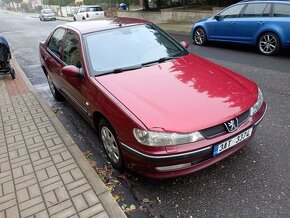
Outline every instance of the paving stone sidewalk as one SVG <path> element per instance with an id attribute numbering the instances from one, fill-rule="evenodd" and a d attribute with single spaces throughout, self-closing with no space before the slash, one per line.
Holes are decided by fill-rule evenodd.
<path id="1" fill-rule="evenodd" d="M 14 67 L 16 71 L 16 79 L 12 80 L 10 75 L 0 76 L 0 218 L 9 217 L 82 217 L 126 217 L 123 212 L 114 199 L 108 189 L 102 182 L 82 154 L 55 115 L 44 101 L 36 92 L 28 81 L 19 67 L 14 60 Z"/>

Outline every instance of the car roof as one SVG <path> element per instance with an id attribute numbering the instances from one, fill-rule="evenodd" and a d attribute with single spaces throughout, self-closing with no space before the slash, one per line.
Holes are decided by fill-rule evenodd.
<path id="1" fill-rule="evenodd" d="M 129 26 L 144 24 L 150 24 L 151 22 L 143 20 L 131 18 L 122 18 L 118 17 L 120 18 L 108 19 L 97 19 L 84 21 L 80 21 L 70 22 L 63 25 L 66 28 L 68 28 L 76 30 L 82 34 L 86 34 L 87 33 L 101 31 L 105 30 L 112 29 Z"/>
<path id="2" fill-rule="evenodd" d="M 289 2 L 290 4 L 290 0 L 243 0 L 238 3 L 243 3 L 258 2 L 269 2 L 273 3 L 280 2 L 287 2 L 285 3 Z"/>
<path id="3" fill-rule="evenodd" d="M 98 5 L 82 5 L 79 7 L 101 7 Z"/>

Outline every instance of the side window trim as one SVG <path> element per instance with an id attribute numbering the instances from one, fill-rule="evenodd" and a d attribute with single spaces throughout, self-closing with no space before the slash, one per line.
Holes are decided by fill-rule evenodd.
<path id="1" fill-rule="evenodd" d="M 224 19 L 228 19 L 229 18 L 229 19 L 233 18 L 237 18 L 241 17 L 241 16 L 243 13 L 246 7 L 246 4 L 240 4 L 238 5 L 243 5 L 243 6 L 238 15 L 237 16 L 237 17 L 224 17 L 220 14 L 224 12 L 224 11 L 236 6 L 237 5 L 230 7 L 229 7 L 222 11 L 217 15 L 219 15 Z"/>

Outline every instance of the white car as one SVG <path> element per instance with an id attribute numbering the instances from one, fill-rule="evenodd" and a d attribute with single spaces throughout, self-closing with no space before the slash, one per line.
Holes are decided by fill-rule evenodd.
<path id="1" fill-rule="evenodd" d="M 78 12 L 74 15 L 74 21 L 84 20 L 100 18 L 104 18 L 105 16 L 105 14 L 103 10 L 100 6 L 96 5 L 83 5 L 79 8 Z"/>

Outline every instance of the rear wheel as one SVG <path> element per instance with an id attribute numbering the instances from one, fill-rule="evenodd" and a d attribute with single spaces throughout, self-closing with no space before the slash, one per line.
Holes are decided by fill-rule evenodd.
<path id="1" fill-rule="evenodd" d="M 123 168 L 123 164 L 121 152 L 120 150 L 118 141 L 114 130 L 107 120 L 103 119 L 101 119 L 99 123 L 99 127 L 98 129 L 99 133 L 99 137 L 103 146 L 104 146 L 106 153 L 111 163 L 114 167 L 118 169 L 122 169 Z"/>
<path id="2" fill-rule="evenodd" d="M 258 48 L 259 52 L 265 55 L 273 55 L 277 53 L 280 49 L 280 41 L 278 37 L 275 33 L 269 32 L 268 32 L 261 35 L 258 41 Z"/>
<path id="3" fill-rule="evenodd" d="M 206 34 L 204 29 L 202 28 L 198 28 L 194 30 L 193 37 L 194 43 L 198 45 L 202 45 L 206 44 L 207 40 Z"/>
<path id="4" fill-rule="evenodd" d="M 64 98 L 57 88 L 55 86 L 49 75 L 47 75 L 47 78 L 48 84 L 52 94 L 57 101 L 63 101 L 64 99 Z"/>

